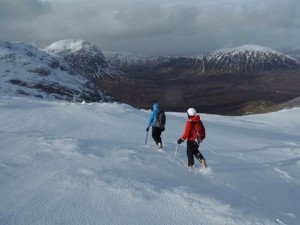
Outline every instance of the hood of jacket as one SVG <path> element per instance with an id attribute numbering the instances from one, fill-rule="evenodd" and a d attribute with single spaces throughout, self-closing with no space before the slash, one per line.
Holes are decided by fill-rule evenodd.
<path id="1" fill-rule="evenodd" d="M 191 117 L 188 119 L 190 122 L 199 122 L 200 120 L 200 116 L 198 115 Z"/>
<path id="2" fill-rule="evenodd" d="M 153 111 L 158 111 L 160 108 L 158 103 L 154 103 L 153 106 Z"/>

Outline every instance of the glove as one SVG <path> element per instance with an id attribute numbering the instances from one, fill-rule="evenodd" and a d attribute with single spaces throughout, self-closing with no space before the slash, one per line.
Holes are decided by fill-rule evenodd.
<path id="1" fill-rule="evenodd" d="M 149 131 L 149 127 L 147 127 L 146 129 L 147 133 Z"/>
<path id="2" fill-rule="evenodd" d="M 177 143 L 180 144 L 184 141 L 180 138 L 181 139 L 178 139 Z"/>
<path id="3" fill-rule="evenodd" d="M 161 128 L 162 133 L 165 129 L 166 128 Z"/>

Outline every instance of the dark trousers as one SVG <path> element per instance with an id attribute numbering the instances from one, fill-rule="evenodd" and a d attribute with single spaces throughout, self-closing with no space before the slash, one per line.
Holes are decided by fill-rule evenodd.
<path id="1" fill-rule="evenodd" d="M 199 160 L 204 159 L 203 155 L 201 154 L 199 150 L 198 151 L 199 145 L 194 141 L 189 141 L 188 139 L 187 144 L 187 154 L 188 162 L 188 166 L 190 166 L 194 165 L 194 156 Z"/>
<path id="2" fill-rule="evenodd" d="M 161 136 L 161 134 L 162 132 L 160 127 L 152 126 L 152 136 L 156 144 L 161 143 L 162 143 Z"/>

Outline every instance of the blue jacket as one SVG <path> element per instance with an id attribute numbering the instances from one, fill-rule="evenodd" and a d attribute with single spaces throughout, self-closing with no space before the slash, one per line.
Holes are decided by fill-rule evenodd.
<path id="1" fill-rule="evenodd" d="M 159 104 L 155 103 L 153 105 L 153 111 L 151 111 L 148 122 L 147 127 L 148 128 L 151 126 L 157 126 L 156 121 L 156 115 L 159 110 L 160 109 Z"/>

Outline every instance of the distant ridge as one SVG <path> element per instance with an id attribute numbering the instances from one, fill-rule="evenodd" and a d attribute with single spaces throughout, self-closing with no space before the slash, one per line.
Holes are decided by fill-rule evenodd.
<path id="1" fill-rule="evenodd" d="M 158 67 L 162 67 L 166 65 L 172 70 L 180 64 L 189 70 L 189 68 L 198 74 L 210 74 L 214 71 L 220 73 L 249 73 L 258 72 L 279 71 L 294 70 L 300 68 L 300 61 L 285 54 L 263 46 L 255 45 L 244 45 L 236 48 L 228 48 L 216 50 L 205 54 L 200 53 L 196 55 L 186 56 L 167 56 L 163 57 L 161 56 L 153 57 L 129 53 L 107 53 L 105 54 L 110 64 L 114 65 L 119 69 L 128 72 L 140 71 L 144 69 L 150 69 L 154 70 Z M 195 66 L 197 66 L 198 70 L 195 70 Z"/>

